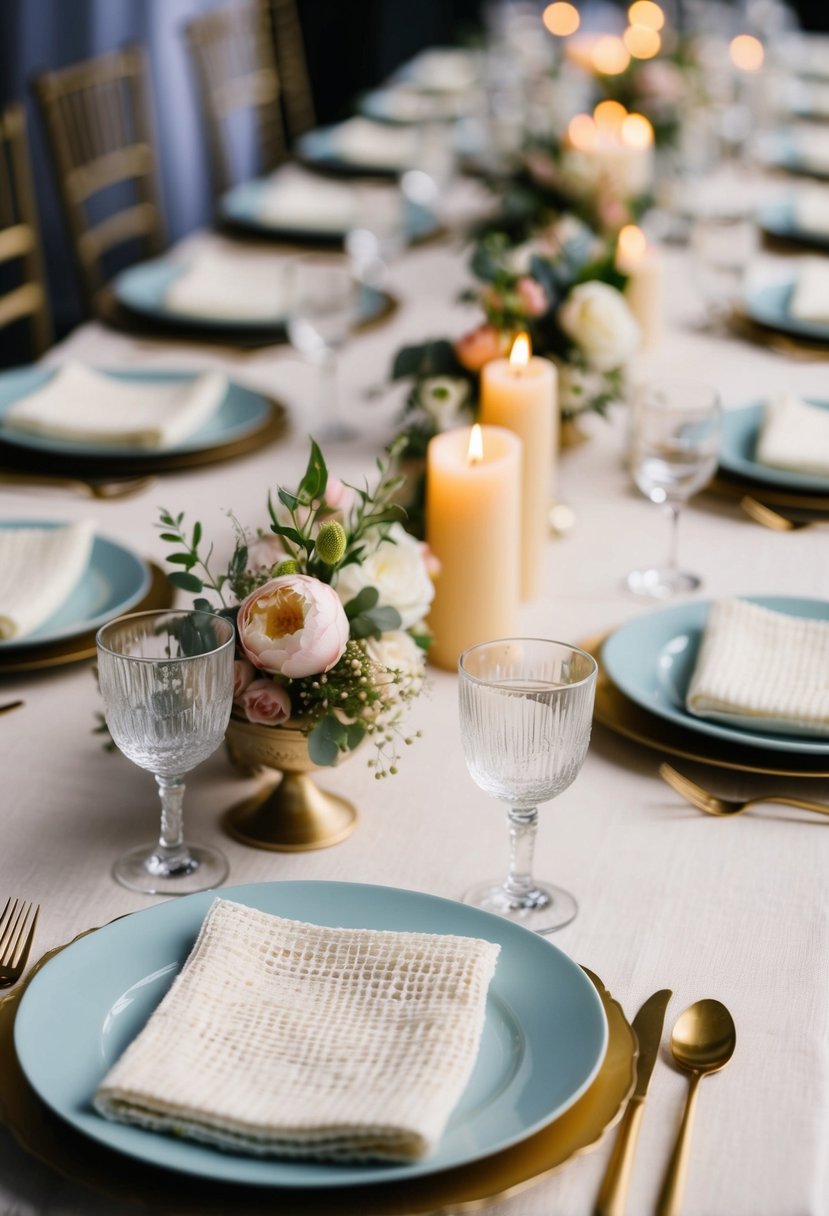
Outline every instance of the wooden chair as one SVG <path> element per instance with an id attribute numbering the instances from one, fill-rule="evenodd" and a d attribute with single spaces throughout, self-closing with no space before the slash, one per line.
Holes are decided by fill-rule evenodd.
<path id="1" fill-rule="evenodd" d="M 105 263 L 112 251 L 133 244 L 131 261 L 159 254 L 166 244 L 158 189 L 151 121 L 146 57 L 141 47 L 131 46 L 59 70 L 45 72 L 34 78 L 33 87 L 45 126 L 61 204 L 70 235 L 73 255 L 87 309 L 94 313 L 97 296 L 109 276 Z"/>
<path id="2" fill-rule="evenodd" d="M 282 86 L 282 101 L 286 128 L 292 142 L 316 125 L 315 109 L 311 84 L 308 71 L 303 36 L 298 13 L 296 0 L 269 0 L 276 58 Z"/>
<path id="3" fill-rule="evenodd" d="M 20 281 L 14 287 L 0 286 L 0 329 L 28 318 L 31 335 L 31 355 L 37 357 L 52 343 L 52 331 L 27 140 L 25 113 L 22 105 L 14 103 L 0 111 L 0 265 L 11 274 L 10 263 L 21 263 L 14 276 Z"/>

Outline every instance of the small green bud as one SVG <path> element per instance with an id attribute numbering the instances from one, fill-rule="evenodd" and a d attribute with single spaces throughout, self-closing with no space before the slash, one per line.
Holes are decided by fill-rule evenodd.
<path id="1" fill-rule="evenodd" d="M 316 554 L 325 564 L 334 566 L 343 558 L 347 544 L 347 537 L 342 524 L 337 521 L 328 521 L 322 525 L 316 539 Z"/>
<path id="2" fill-rule="evenodd" d="M 293 559 L 285 559 L 276 566 L 274 573 L 275 578 L 280 576 L 294 574 L 298 572 L 298 563 Z"/>

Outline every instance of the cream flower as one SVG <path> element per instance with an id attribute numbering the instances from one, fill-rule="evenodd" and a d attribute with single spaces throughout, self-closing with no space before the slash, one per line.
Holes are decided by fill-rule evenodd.
<path id="1" fill-rule="evenodd" d="M 403 685 L 414 692 L 419 691 L 423 678 L 425 662 L 424 652 L 417 645 L 409 634 L 401 630 L 384 633 L 380 639 L 368 638 L 364 644 L 369 658 L 380 668 L 389 673 L 388 686 L 388 697 L 393 696 L 393 691 L 397 686 L 394 682 L 394 675 L 398 675 Z M 383 679 L 381 675 L 377 681 L 382 693 Z"/>
<path id="2" fill-rule="evenodd" d="M 640 341 L 640 330 L 622 294 L 609 284 L 592 279 L 573 288 L 558 311 L 558 320 L 563 330 L 581 350 L 591 368 L 606 371 L 621 367 L 635 353 Z"/>
<path id="3" fill-rule="evenodd" d="M 421 621 L 426 615 L 434 595 L 434 587 L 426 569 L 422 544 L 406 532 L 400 524 L 393 524 L 384 540 L 358 564 L 352 563 L 341 567 L 338 573 L 336 589 L 343 604 L 347 604 L 362 588 L 372 586 L 378 590 L 380 605 L 394 607 L 400 615 L 402 628 L 407 629 Z"/>

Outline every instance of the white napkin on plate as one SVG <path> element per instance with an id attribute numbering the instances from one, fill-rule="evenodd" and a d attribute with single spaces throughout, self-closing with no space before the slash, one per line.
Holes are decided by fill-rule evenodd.
<path id="1" fill-rule="evenodd" d="M 231 1150 L 299 1158 L 415 1160 L 434 1149 L 474 1066 L 484 1021 L 486 994 L 500 947 L 478 939 L 418 933 L 320 927 L 286 919 L 220 899 L 213 904 L 185 966 L 149 1022 L 104 1079 L 95 1096 L 94 1106 L 107 1117 L 189 1137 Z"/>
<path id="2" fill-rule="evenodd" d="M 810 169 L 819 174 L 829 173 L 829 132 L 817 126 L 810 127 L 806 126 L 791 129 L 789 138 L 792 150 L 796 159 L 803 168 Z"/>
<path id="3" fill-rule="evenodd" d="M 231 322 L 281 322 L 287 313 L 290 297 L 284 269 L 265 256 L 255 259 L 249 256 L 240 257 L 230 252 L 206 249 L 198 252 L 181 273 L 176 276 L 165 292 L 164 303 L 169 311 L 192 317 Z"/>
<path id="4" fill-rule="evenodd" d="M 260 198 L 258 212 L 260 220 L 274 226 L 314 231 L 338 233 L 347 230 L 357 219 L 357 197 L 352 186 L 308 173 L 295 166 L 288 166 L 271 175 Z"/>
<path id="5" fill-rule="evenodd" d="M 416 163 L 419 145 L 416 133 L 412 130 L 401 128 L 359 117 L 354 117 L 332 129 L 332 144 L 339 157 L 355 165 L 403 171 Z"/>
<path id="6" fill-rule="evenodd" d="M 829 236 L 829 187 L 812 186 L 803 188 L 795 194 L 793 206 L 795 223 L 797 227 L 808 232 L 824 236 Z"/>
<path id="7" fill-rule="evenodd" d="M 807 403 L 792 393 L 783 393 L 769 399 L 766 403 L 755 454 L 758 463 L 774 468 L 829 477 L 829 409 Z"/>
<path id="8" fill-rule="evenodd" d="M 206 373 L 182 382 L 135 382 L 125 381 L 73 362 L 59 368 L 43 387 L 13 403 L 1 420 L 6 428 L 24 433 L 81 443 L 114 443 L 144 449 L 166 449 L 188 437 L 215 413 L 227 390 L 227 378 L 216 372 Z"/>
<path id="9" fill-rule="evenodd" d="M 799 270 L 789 305 L 789 316 L 801 321 L 829 325 L 829 258 L 823 259 L 806 259 Z"/>
<path id="10" fill-rule="evenodd" d="M 829 621 L 800 618 L 740 600 L 722 600 L 711 605 L 686 701 L 689 712 L 696 716 L 795 734 L 829 736 Z"/>
<path id="11" fill-rule="evenodd" d="M 93 524 L 88 521 L 52 528 L 26 526 L 0 529 L 0 641 L 18 640 L 33 632 L 63 605 L 83 575 L 88 565 L 94 538 Z"/>
<path id="12" fill-rule="evenodd" d="M 438 92 L 463 92 L 475 85 L 478 74 L 478 65 L 474 54 L 460 48 L 432 48 L 418 54 L 409 64 L 408 77 L 421 88 Z"/>

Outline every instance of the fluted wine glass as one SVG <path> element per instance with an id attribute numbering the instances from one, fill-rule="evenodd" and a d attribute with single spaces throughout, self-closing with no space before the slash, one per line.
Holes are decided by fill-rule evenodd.
<path id="1" fill-rule="evenodd" d="M 232 706 L 235 631 L 231 621 L 210 613 L 182 610 L 130 614 L 107 623 L 97 634 L 98 674 L 107 725 L 117 747 L 130 761 L 154 774 L 161 798 L 161 827 L 158 843 L 133 849 L 116 861 L 112 874 L 123 886 L 148 894 L 178 895 L 209 889 L 221 883 L 228 873 L 228 862 L 220 851 L 184 841 L 182 809 L 185 775 L 213 753 L 222 742 Z"/>
<path id="2" fill-rule="evenodd" d="M 489 794 L 507 803 L 511 850 L 508 877 L 478 884 L 465 894 L 463 901 L 514 920 L 544 935 L 568 924 L 578 912 L 575 897 L 555 885 L 534 879 L 533 858 L 539 804 L 555 798 L 572 784 L 582 767 L 590 739 L 597 666 L 592 656 L 575 646 L 551 640 L 516 638 L 484 642 L 464 651 L 459 660 L 461 729 L 466 762 L 472 779 Z"/>

